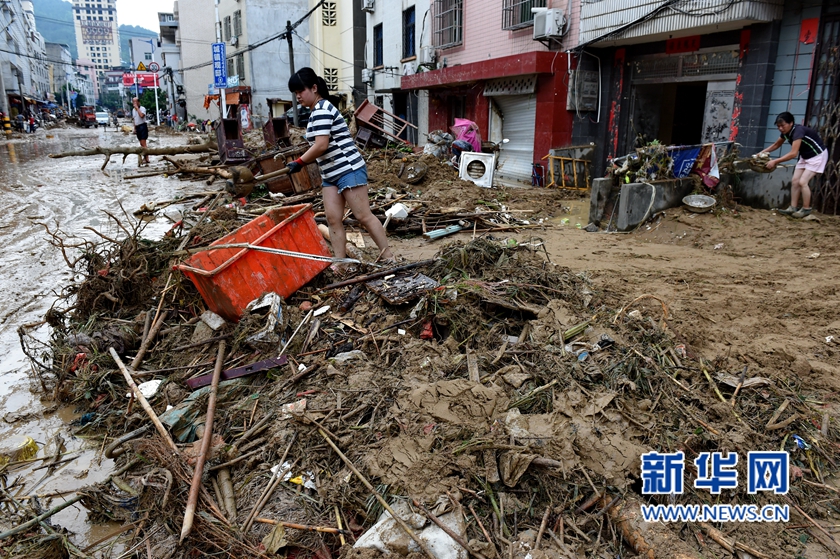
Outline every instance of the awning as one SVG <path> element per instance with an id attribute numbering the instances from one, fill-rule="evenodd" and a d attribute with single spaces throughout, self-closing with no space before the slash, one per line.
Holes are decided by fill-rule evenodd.
<path id="1" fill-rule="evenodd" d="M 23 96 L 24 100 L 29 104 L 37 104 L 38 101 L 35 99 L 27 96 Z"/>
<path id="2" fill-rule="evenodd" d="M 457 65 L 410 75 L 402 76 L 400 81 L 402 90 L 419 89 L 430 89 L 468 84 L 474 82 L 505 78 L 509 79 L 516 76 L 526 76 L 538 74 L 552 74 L 560 68 L 565 68 L 567 54 L 562 52 L 542 51 L 534 51 L 527 53 L 497 58 L 473 63 Z"/>

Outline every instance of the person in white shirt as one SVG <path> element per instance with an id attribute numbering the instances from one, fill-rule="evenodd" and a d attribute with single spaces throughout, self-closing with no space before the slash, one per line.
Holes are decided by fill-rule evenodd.
<path id="1" fill-rule="evenodd" d="M 147 148 L 148 130 L 148 126 L 146 122 L 146 109 L 140 105 L 138 97 L 134 97 L 133 100 L 134 109 L 132 110 L 132 114 L 134 125 L 134 131 L 139 141 L 142 148 Z M 145 155 L 144 164 L 147 165 L 150 163 L 148 155 Z"/>

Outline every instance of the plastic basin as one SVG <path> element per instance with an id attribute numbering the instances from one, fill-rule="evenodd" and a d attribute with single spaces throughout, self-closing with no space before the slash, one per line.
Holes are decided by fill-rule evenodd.
<path id="1" fill-rule="evenodd" d="M 255 251 L 247 248 L 228 248 L 199 252 L 177 266 L 195 285 L 210 310 L 230 321 L 237 322 L 242 315 L 248 303 L 268 292 L 275 292 L 286 299 L 329 266 L 329 262 L 319 261 Z M 332 256 L 315 223 L 311 205 L 305 204 L 274 209 L 244 225 L 232 233 L 214 242 L 209 246 L 242 243 L 322 256 Z"/>

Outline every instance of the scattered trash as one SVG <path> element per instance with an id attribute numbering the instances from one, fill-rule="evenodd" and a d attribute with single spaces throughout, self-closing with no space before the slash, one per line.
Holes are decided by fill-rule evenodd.
<path id="1" fill-rule="evenodd" d="M 362 351 L 358 350 L 354 350 L 347 352 L 339 353 L 332 358 L 335 362 L 339 363 L 343 363 L 351 360 L 358 359 L 362 360 L 367 359 L 365 355 Z"/>
<path id="2" fill-rule="evenodd" d="M 820 253 L 819 252 L 815 252 L 806 257 L 809 259 L 816 259 L 820 257 Z"/>
<path id="3" fill-rule="evenodd" d="M 723 248 L 724 247 L 724 243 L 719 243 L 715 245 L 714 246 L 714 250 L 719 250 Z"/>
<path id="4" fill-rule="evenodd" d="M 806 451 L 811 449 L 811 445 L 804 440 L 799 435 L 793 434 L 791 436 L 799 449 L 806 450 Z"/>
<path id="5" fill-rule="evenodd" d="M 214 331 L 219 329 L 226 324 L 226 321 L 220 316 L 213 312 L 208 310 L 201 314 L 201 320 L 207 325 Z"/>
<path id="6" fill-rule="evenodd" d="M 278 333 L 279 328 L 283 325 L 283 298 L 275 292 L 269 292 L 248 304 L 245 310 L 251 317 L 265 315 L 265 325 L 255 333 L 247 337 L 245 340 L 251 344 L 260 344 L 264 343 L 273 345 L 277 345 L 280 341 L 280 337 Z"/>
<path id="7" fill-rule="evenodd" d="M 327 313 L 330 309 L 330 305 L 326 305 L 321 307 L 314 311 L 313 315 L 314 317 L 318 317 L 323 315 Z"/>
<path id="8" fill-rule="evenodd" d="M 148 399 L 152 398 L 157 392 L 160 386 L 163 381 L 159 379 L 144 382 L 139 384 L 138 388 L 143 396 Z M 130 391 L 126 395 L 127 398 L 131 398 L 133 395 Z"/>
<path id="9" fill-rule="evenodd" d="M 407 524 L 421 541 L 433 552 L 436 559 L 468 559 L 468 553 L 449 535 L 441 528 L 429 522 L 424 515 L 413 512 L 405 501 L 396 501 L 392 506 L 395 514 Z M 374 525 L 357 539 L 353 547 L 357 549 L 374 549 L 383 553 L 391 553 L 402 556 L 412 553 L 419 553 L 421 549 L 399 526 L 394 518 L 387 511 L 382 514 Z M 466 527 L 461 513 L 450 512 L 437 517 L 441 523 L 464 539 L 466 534 Z"/>
<path id="10" fill-rule="evenodd" d="M 421 273 L 408 273 L 377 279 L 366 283 L 367 287 L 390 304 L 395 305 L 407 303 L 422 296 L 428 292 L 439 287 L 440 284 L 436 281 Z"/>
<path id="11" fill-rule="evenodd" d="M 301 414 L 306 410 L 307 404 L 307 399 L 304 398 L 298 401 L 281 405 L 279 413 L 279 419 L 283 420 L 292 418 L 295 415 Z"/>

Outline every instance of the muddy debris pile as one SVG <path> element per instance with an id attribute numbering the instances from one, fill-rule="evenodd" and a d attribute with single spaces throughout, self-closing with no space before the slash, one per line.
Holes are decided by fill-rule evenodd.
<path id="1" fill-rule="evenodd" d="M 630 296 L 595 290 L 586 275 L 552 264 L 539 236 L 518 241 L 498 233 L 527 227 L 505 209 L 443 211 L 389 175 L 394 157 L 372 163 L 377 214 L 403 202 L 407 214 L 392 231 L 410 234 L 437 230 L 469 220 L 480 234 L 468 242 L 443 243 L 432 261 L 333 270 L 329 267 L 288 296 L 265 292 L 233 318 L 222 304 L 215 311 L 178 265 L 255 218 L 315 198 L 313 194 L 280 197 L 254 191 L 244 206 L 219 193 L 184 208 L 181 221 L 161 240 L 144 240 L 141 221 L 127 214 L 108 214 L 109 225 L 93 237 L 71 238 L 51 227 L 48 237 L 61 249 L 74 277 L 46 318 L 53 331 L 49 346 L 39 346 L 23 327 L 20 336 L 46 395 L 74 405 L 83 416 L 74 432 L 89 438 L 118 468 L 105 482 L 89 486 L 67 501 L 51 498 L 22 500 L 25 490 L 7 486 L 2 504 L 17 515 L 0 541 L 9 556 L 46 557 L 80 555 L 70 541 L 47 523 L 51 512 L 71 501 L 84 504 L 92 521 L 116 521 L 129 528 L 83 553 L 104 558 L 117 537 L 125 554 L 164 558 L 222 555 L 237 557 L 577 557 L 594 556 L 697 557 L 738 552 L 757 557 L 792 557 L 810 537 L 835 551 L 834 536 L 817 528 L 834 496 L 823 479 L 838 469 L 840 434 L 817 404 L 804 398 L 795 379 L 767 379 L 752 371 L 727 371 L 725 359 L 707 360 L 689 345 L 690 333 L 677 331 L 666 304 L 653 295 Z M 790 493 L 711 493 L 686 481 L 683 493 L 671 496 L 647 494 L 640 477 L 642 454 L 683 452 L 689 465 L 704 453 L 760 450 L 790 451 Z M 641 504 L 722 504 L 790 504 L 797 527 L 755 523 L 731 535 L 705 523 L 643 523 Z M 357 250 L 369 262 L 377 258 L 370 248 Z M 746 480 L 746 459 L 734 468 Z"/>

